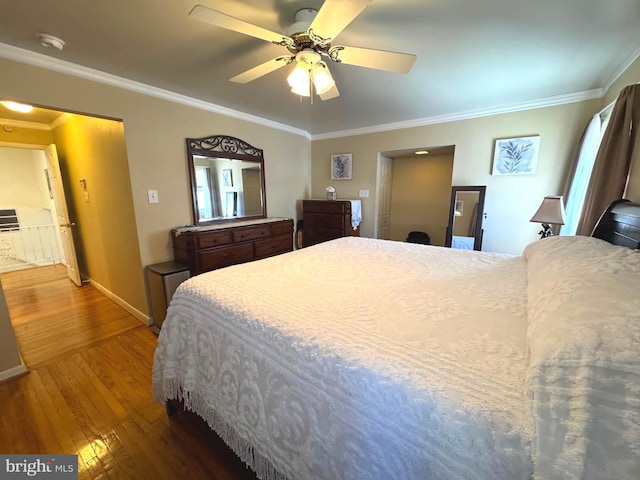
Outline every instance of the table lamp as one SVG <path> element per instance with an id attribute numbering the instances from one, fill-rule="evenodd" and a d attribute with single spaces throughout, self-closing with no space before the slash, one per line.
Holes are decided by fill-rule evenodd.
<path id="1" fill-rule="evenodd" d="M 566 218 L 562 196 L 546 196 L 538 209 L 531 219 L 530 222 L 542 223 L 542 229 L 539 233 L 542 239 L 553 235 L 551 228 L 552 225 L 564 225 Z"/>

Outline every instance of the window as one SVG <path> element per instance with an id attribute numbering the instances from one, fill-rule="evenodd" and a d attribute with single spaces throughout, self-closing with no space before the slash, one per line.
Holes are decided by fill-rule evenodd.
<path id="1" fill-rule="evenodd" d="M 15 209 L 6 209 L 4 210 L 0 210 L 0 232 L 5 231 L 11 231 L 18 230 L 20 226 L 17 215 Z"/>
<path id="2" fill-rule="evenodd" d="M 586 129 L 583 137 L 574 175 L 568 192 L 566 203 L 566 223 L 560 228 L 560 235 L 571 236 L 576 234 L 578 224 L 580 220 L 588 186 L 590 181 L 597 154 L 613 108 L 613 104 L 594 116 Z"/>

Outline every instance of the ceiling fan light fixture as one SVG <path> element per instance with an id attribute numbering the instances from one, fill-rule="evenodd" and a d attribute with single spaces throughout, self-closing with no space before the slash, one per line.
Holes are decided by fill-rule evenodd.
<path id="1" fill-rule="evenodd" d="M 291 92 L 297 95 L 304 97 L 310 97 L 311 95 L 310 84 L 307 82 L 306 84 L 302 84 L 295 87 L 291 88 Z"/>
<path id="2" fill-rule="evenodd" d="M 328 68 L 322 60 L 324 56 L 334 62 L 398 73 L 408 73 L 416 59 L 416 55 L 374 49 L 330 44 L 367 6 L 372 0 L 325 0 L 319 9 L 307 7 L 296 10 L 294 22 L 286 30 L 286 34 L 277 33 L 226 14 L 220 11 L 198 4 L 190 11 L 189 16 L 205 23 L 259 39 L 285 48 L 290 53 L 270 60 L 237 75 L 229 80 L 233 82 L 245 84 L 290 64 L 295 60 L 296 64 L 287 78 L 291 90 L 297 94 L 311 97 L 312 104 L 314 89 L 322 101 L 336 98 L 340 94 Z"/>
<path id="3" fill-rule="evenodd" d="M 325 93 L 335 86 L 335 82 L 327 66 L 324 62 L 319 62 L 312 66 L 311 73 L 311 77 L 313 81 L 316 92 L 320 95 Z"/>
<path id="4" fill-rule="evenodd" d="M 310 96 L 310 88 L 309 65 L 303 61 L 298 61 L 295 67 L 287 78 L 287 80 L 292 92 L 302 96 Z"/>

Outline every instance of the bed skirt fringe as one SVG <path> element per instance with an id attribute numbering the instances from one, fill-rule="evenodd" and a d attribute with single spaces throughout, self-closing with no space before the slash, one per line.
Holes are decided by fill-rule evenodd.
<path id="1" fill-rule="evenodd" d="M 164 379 L 162 383 L 162 392 L 155 384 L 154 391 L 154 397 L 157 401 L 178 400 L 182 402 L 185 409 L 196 414 L 204 420 L 208 425 L 240 459 L 246 465 L 252 470 L 260 480 L 290 480 L 286 476 L 275 469 L 269 460 L 258 452 L 245 440 L 239 436 L 236 430 L 230 425 L 196 393 L 184 390 L 180 382 L 174 379 Z"/>

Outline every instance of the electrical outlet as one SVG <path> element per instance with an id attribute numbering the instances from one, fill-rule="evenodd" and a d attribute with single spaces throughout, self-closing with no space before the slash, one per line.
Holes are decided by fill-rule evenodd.
<path id="1" fill-rule="evenodd" d="M 156 190 L 148 190 L 148 200 L 150 204 L 159 203 L 158 191 Z"/>
<path id="2" fill-rule="evenodd" d="M 368 198 L 369 196 L 369 190 L 359 190 L 359 197 L 362 198 Z"/>

